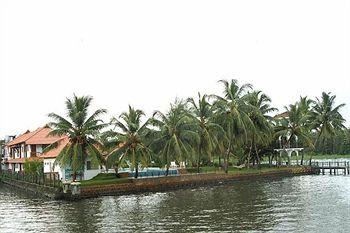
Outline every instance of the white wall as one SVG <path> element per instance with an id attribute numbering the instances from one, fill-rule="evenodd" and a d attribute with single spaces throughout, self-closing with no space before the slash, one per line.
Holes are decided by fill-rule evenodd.
<path id="1" fill-rule="evenodd" d="M 15 166 L 15 172 L 19 172 L 20 170 L 20 164 L 13 164 L 11 165 Z"/>
<path id="2" fill-rule="evenodd" d="M 84 175 L 83 179 L 86 180 L 88 180 L 94 177 L 100 173 L 101 173 L 100 169 L 96 170 L 86 170 L 84 171 Z"/>
<path id="3" fill-rule="evenodd" d="M 55 158 L 44 158 L 44 162 L 43 160 L 44 166 L 44 173 L 57 172 L 59 174 L 60 180 L 63 176 L 64 178 L 64 169 L 61 169 L 59 165 L 57 163 L 55 167 L 54 164 Z"/>
<path id="4" fill-rule="evenodd" d="M 27 156 L 29 158 L 31 155 L 31 146 L 29 145 L 25 146 L 27 147 L 26 150 L 27 150 L 26 154 L 26 158 Z"/>
<path id="5" fill-rule="evenodd" d="M 45 158 L 43 162 L 44 164 L 44 173 L 57 172 L 59 175 L 60 179 L 65 180 L 65 169 L 61 168 L 58 164 L 53 168 L 53 166 L 55 159 L 53 158 Z M 86 167 L 87 167 L 85 163 L 84 175 L 83 173 L 83 179 L 86 180 L 90 179 L 94 177 L 100 173 L 104 171 L 104 169 L 99 169 L 87 170 Z"/>

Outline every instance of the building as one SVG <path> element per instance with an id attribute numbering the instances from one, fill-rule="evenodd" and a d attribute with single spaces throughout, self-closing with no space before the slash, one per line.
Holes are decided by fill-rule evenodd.
<path id="1" fill-rule="evenodd" d="M 40 155 L 39 157 L 43 160 L 44 166 L 44 173 L 47 174 L 58 174 L 60 180 L 71 180 L 72 178 L 72 172 L 70 168 L 68 167 L 62 168 L 58 163 L 54 163 L 56 158 L 65 146 L 69 143 L 69 139 L 66 137 L 56 142 L 57 143 L 57 147 Z M 105 171 L 104 167 L 92 162 L 89 158 L 85 163 L 84 169 L 82 171 L 78 172 L 77 179 L 80 180 L 87 180 L 92 178 L 98 174 Z"/>
<path id="2" fill-rule="evenodd" d="M 69 139 L 67 137 L 53 136 L 49 136 L 49 133 L 53 130 L 49 127 L 45 126 L 39 128 L 32 132 L 28 131 L 6 143 L 4 148 L 5 162 L 5 169 L 14 172 L 24 172 L 24 164 L 26 160 L 38 160 L 43 162 L 44 173 L 47 174 L 54 173 L 52 174 L 58 174 L 60 180 L 72 180 L 72 173 L 69 167 L 62 168 L 58 163 L 54 163 L 56 158 L 65 146 L 69 143 Z M 83 169 L 79 174 L 77 178 L 81 180 L 91 179 L 98 174 L 106 170 L 99 165 L 94 163 L 88 158 Z M 57 147 L 51 150 L 45 152 L 44 149 L 53 143 L 57 143 Z"/>
<path id="3" fill-rule="evenodd" d="M 4 140 L 0 140 L 0 167 L 2 170 L 6 170 L 8 169 L 6 165 L 8 164 L 6 163 L 9 157 L 9 155 L 5 149 L 6 148 L 5 145 L 9 142 L 15 139 L 16 136 L 12 136 L 8 135 L 7 137 L 6 135 Z"/>
<path id="4" fill-rule="evenodd" d="M 48 136 L 52 129 L 47 126 L 38 128 L 34 131 L 30 132 L 29 130 L 10 141 L 5 144 L 5 166 L 6 170 L 9 170 L 15 172 L 21 172 L 24 170 L 23 165 L 26 160 L 39 159 L 39 157 L 43 152 L 44 149 L 49 145 L 61 139 L 63 137 L 53 136 Z"/>

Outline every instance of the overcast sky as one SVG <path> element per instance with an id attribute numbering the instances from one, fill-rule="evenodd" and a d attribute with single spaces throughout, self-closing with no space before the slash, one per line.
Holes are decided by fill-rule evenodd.
<path id="1" fill-rule="evenodd" d="M 236 78 L 242 83 L 251 82 L 255 87 L 267 93 L 273 99 L 273 105 L 282 110 L 284 106 L 296 101 L 300 95 L 319 96 L 323 90 L 337 95 L 337 103 L 347 103 L 342 112 L 349 125 L 350 115 L 350 0 L 345 0 L 257 1 L 242 0 L 238 1 L 199 0 L 153 1 L 98 1 L 0 0 L 0 39 L 0 136 L 21 133 L 27 129 L 33 130 L 49 121 L 47 114 L 53 112 L 64 115 L 64 101 L 74 93 L 78 95 L 92 95 L 94 99 L 93 108 L 107 108 L 109 112 L 107 118 L 118 115 L 127 109 L 128 103 L 151 114 L 155 109 L 166 110 L 175 97 L 195 96 L 198 91 L 205 93 L 221 93 L 222 87 L 217 80 Z"/>

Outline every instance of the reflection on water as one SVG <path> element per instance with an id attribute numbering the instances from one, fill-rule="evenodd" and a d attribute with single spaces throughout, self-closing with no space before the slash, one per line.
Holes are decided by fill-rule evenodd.
<path id="1" fill-rule="evenodd" d="M 238 182 L 232 185 L 182 190 L 160 193 L 114 197 L 103 197 L 76 202 L 52 201 L 39 198 L 10 188 L 6 186 L 0 186 L 0 232 L 101 232 L 213 232 L 252 231 L 268 231 L 279 232 L 283 231 L 302 232 L 350 232 L 350 176 L 318 176 L 302 176 L 282 178 L 260 179 Z"/>

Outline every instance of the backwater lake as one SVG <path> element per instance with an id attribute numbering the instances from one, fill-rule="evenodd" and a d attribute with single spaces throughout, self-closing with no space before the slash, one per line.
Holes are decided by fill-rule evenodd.
<path id="1" fill-rule="evenodd" d="M 213 187 L 206 187 L 163 192 L 123 196 L 108 196 L 82 200 L 77 202 L 57 201 L 41 198 L 0 184 L 0 233 L 15 232 L 72 232 L 76 233 L 85 232 L 263 232 L 350 232 L 350 175 L 326 175 L 307 175 L 291 177 L 257 178 L 236 182 L 232 184 Z"/>

